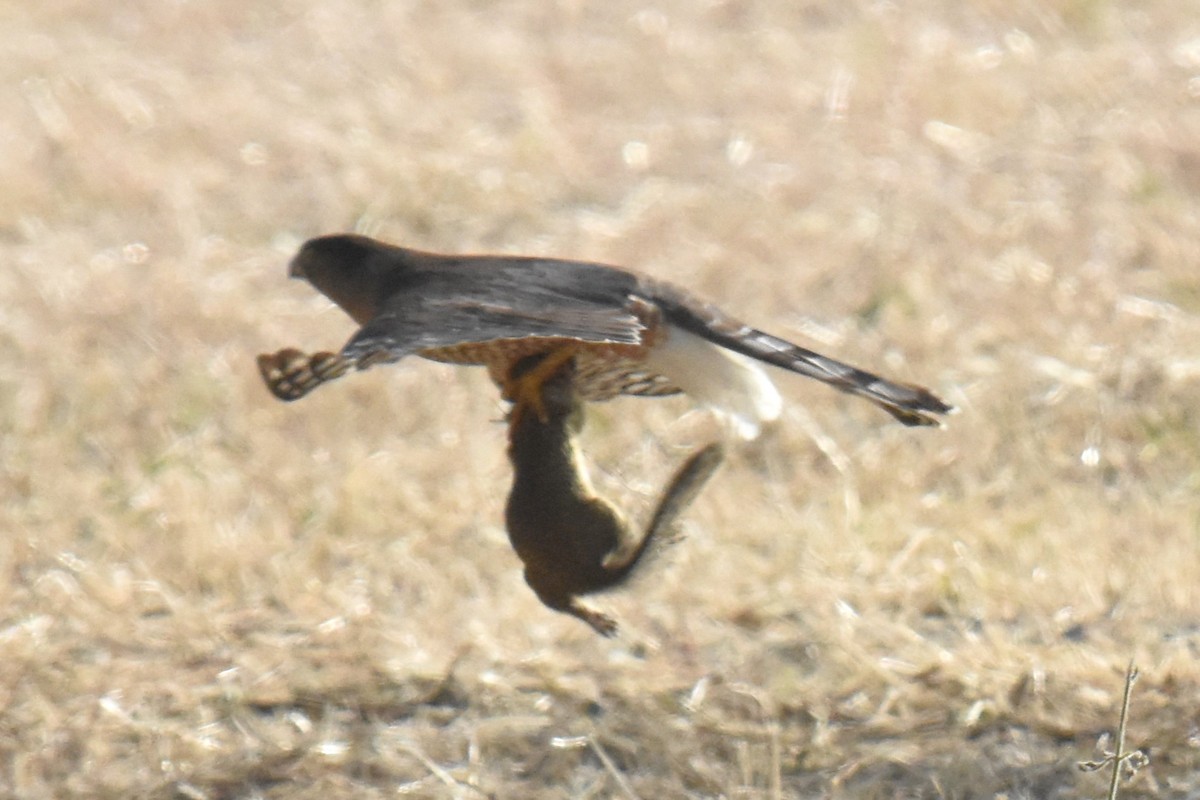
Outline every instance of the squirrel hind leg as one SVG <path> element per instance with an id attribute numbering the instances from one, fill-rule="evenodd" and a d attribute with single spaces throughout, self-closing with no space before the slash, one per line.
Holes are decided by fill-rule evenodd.
<path id="1" fill-rule="evenodd" d="M 598 633 L 606 637 L 613 637 L 618 629 L 618 624 L 612 617 L 590 608 L 579 601 L 579 597 L 562 583 L 562 575 L 551 573 L 541 573 L 527 568 L 525 572 L 526 583 L 532 588 L 541 602 L 550 609 L 574 616 L 586 623 Z"/>
<path id="2" fill-rule="evenodd" d="M 570 605 L 565 611 L 583 621 L 593 628 L 597 633 L 610 638 L 616 635 L 619 628 L 618 624 L 612 617 L 583 605 L 577 599 L 572 598 Z"/>

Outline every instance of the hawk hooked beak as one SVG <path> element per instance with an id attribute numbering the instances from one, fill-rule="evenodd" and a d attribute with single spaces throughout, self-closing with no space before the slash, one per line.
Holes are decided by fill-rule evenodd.
<path id="1" fill-rule="evenodd" d="M 290 260 L 288 267 L 288 276 L 291 278 L 307 278 L 298 256 Z"/>

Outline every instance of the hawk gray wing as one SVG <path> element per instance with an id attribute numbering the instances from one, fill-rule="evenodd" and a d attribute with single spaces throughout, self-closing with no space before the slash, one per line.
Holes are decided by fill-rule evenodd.
<path id="1" fill-rule="evenodd" d="M 449 263 L 420 282 L 390 294 L 377 313 L 343 348 L 342 357 L 362 368 L 419 353 L 440 360 L 456 361 L 454 348 L 526 339 L 556 339 L 636 348 L 646 343 L 649 327 L 655 323 L 652 306 L 630 295 L 633 282 L 621 273 L 599 267 L 564 269 L 560 262 L 507 259 L 491 265 Z"/>
<path id="2" fill-rule="evenodd" d="M 325 352 L 309 356 L 292 348 L 259 358 L 259 369 L 271 391 L 283 400 L 294 400 L 353 368 L 364 369 L 415 354 L 441 362 L 485 365 L 496 384 L 503 385 L 513 363 L 526 356 L 566 346 L 577 349 L 577 390 L 589 400 L 603 400 L 622 393 L 656 397 L 680 392 L 666 377 L 644 367 L 644 352 L 663 333 L 657 329 L 662 318 L 657 306 L 633 294 L 637 279 L 628 272 L 597 264 L 529 258 L 431 256 L 431 269 L 398 271 L 361 281 L 378 300 L 368 304 L 341 289 L 359 282 L 337 274 L 327 293 L 346 308 L 369 308 L 362 326 L 335 357 Z M 308 260 L 301 274 L 311 277 L 321 263 Z"/>

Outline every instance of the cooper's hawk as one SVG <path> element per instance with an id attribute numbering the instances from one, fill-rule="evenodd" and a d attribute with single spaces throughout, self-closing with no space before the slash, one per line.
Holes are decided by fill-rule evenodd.
<path id="1" fill-rule="evenodd" d="M 581 618 L 601 634 L 611 637 L 618 627 L 613 619 L 580 603 L 580 596 L 618 587 L 644 566 L 649 553 L 667 539 L 678 515 L 688 506 L 722 460 L 721 447 L 711 444 L 694 451 L 668 483 L 645 529 L 639 532 L 630 528 L 623 515 L 593 489 L 575 439 L 583 425 L 583 404 L 577 395 L 573 360 L 566 361 L 537 384 L 542 415 L 514 412 L 509 429 L 509 456 L 515 475 L 504 515 L 511 543 L 524 565 L 525 580 L 546 606 Z M 517 380 L 531 368 L 536 368 L 542 356 L 530 356 L 518 363 L 511 378 Z"/>
<path id="2" fill-rule="evenodd" d="M 513 365 L 525 356 L 563 350 L 575 360 L 575 388 L 583 400 L 601 400 L 624 394 L 657 396 L 683 392 L 723 413 L 747 439 L 781 413 L 782 398 L 756 360 L 811 377 L 872 402 L 906 425 L 932 425 L 953 408 L 923 387 L 889 381 L 752 328 L 676 287 L 621 268 L 595 263 L 527 257 L 442 255 L 397 247 L 358 235 L 330 235 L 307 241 L 290 263 L 290 275 L 307 279 L 362 326 L 337 355 L 325 352 L 309 356 L 292 348 L 259 357 L 259 368 L 271 391 L 282 400 L 294 400 L 351 368 L 363 369 L 414 354 L 444 362 L 484 365 L 509 400 L 524 394 L 536 405 L 538 377 L 525 387 L 509 381 Z"/>

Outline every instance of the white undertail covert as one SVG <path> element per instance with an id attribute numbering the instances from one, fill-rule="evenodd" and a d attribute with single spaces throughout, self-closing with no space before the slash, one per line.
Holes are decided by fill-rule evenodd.
<path id="1" fill-rule="evenodd" d="M 709 407 L 727 420 L 738 435 L 747 440 L 757 438 L 764 424 L 777 420 L 782 412 L 782 397 L 764 369 L 754 360 L 721 347 L 672 324 L 665 341 L 649 350 L 646 365 L 650 370 L 664 376 L 696 401 Z"/>

